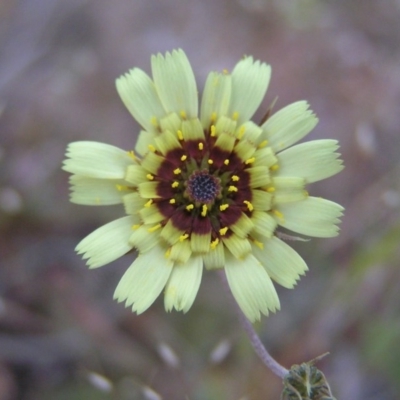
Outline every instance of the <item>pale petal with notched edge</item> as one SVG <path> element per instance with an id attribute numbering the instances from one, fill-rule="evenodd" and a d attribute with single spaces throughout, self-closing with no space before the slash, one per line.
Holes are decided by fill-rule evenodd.
<path id="1" fill-rule="evenodd" d="M 132 247 L 129 243 L 129 238 L 132 233 L 132 226 L 138 222 L 138 218 L 131 216 L 126 216 L 113 221 L 97 229 L 86 237 L 75 247 L 78 254 L 83 254 L 83 259 L 88 259 L 87 264 L 91 268 L 95 268 L 100 267 L 113 261 L 130 251 Z"/>
<path id="2" fill-rule="evenodd" d="M 200 116 L 203 128 L 205 129 L 209 128 L 212 123 L 215 123 L 215 120 L 221 116 L 227 115 L 230 103 L 232 84 L 232 77 L 228 74 L 223 74 L 215 72 L 211 72 L 208 76 L 205 85 L 202 98 Z"/>
<path id="3" fill-rule="evenodd" d="M 159 295 L 165 286 L 170 276 L 173 267 L 173 263 L 167 259 L 165 253 L 167 249 L 159 245 L 154 247 L 149 251 L 138 256 L 138 257 L 128 269 L 121 279 L 114 293 L 114 298 L 120 302 L 125 301 L 126 306 L 132 306 L 132 310 L 140 314 L 150 307 Z"/>
<path id="4" fill-rule="evenodd" d="M 234 257 L 228 252 L 226 252 L 226 260 L 225 271 L 228 282 L 233 295 L 246 317 L 252 322 L 260 319 L 261 314 L 268 315 L 270 311 L 274 312 L 280 308 L 279 299 L 271 279 L 265 269 L 257 259 L 252 254 L 248 255 L 244 260 L 239 260 Z"/>
<path id="5" fill-rule="evenodd" d="M 253 254 L 261 263 L 265 268 L 270 277 L 279 284 L 287 288 L 293 288 L 300 276 L 305 274 L 308 269 L 307 265 L 297 252 L 284 242 L 277 237 L 273 237 L 263 241 L 263 247 L 262 249 L 255 245 L 253 245 Z"/>
<path id="6" fill-rule="evenodd" d="M 164 303 L 166 311 L 170 311 L 174 308 L 178 311 L 182 311 L 186 313 L 189 310 L 193 303 L 197 294 L 201 281 L 203 266 L 202 257 L 193 255 L 185 264 L 175 264 L 165 289 L 164 299 Z"/>
<path id="7" fill-rule="evenodd" d="M 183 112 L 189 118 L 193 118 L 197 117 L 198 109 L 198 100 L 197 89 L 194 74 L 189 62 L 184 52 L 181 49 L 172 51 L 172 53 L 167 52 L 165 56 L 159 54 L 156 56 L 152 56 L 151 63 L 153 77 L 157 92 L 164 107 L 167 112 L 176 112 L 179 116 Z"/>
<path id="8" fill-rule="evenodd" d="M 285 150 L 277 155 L 279 168 L 276 173 L 277 176 L 292 176 L 303 177 L 309 183 L 321 180 L 327 178 L 336 174 L 344 168 L 340 159 L 340 154 L 335 152 L 339 147 L 337 140 L 323 139 L 306 142 L 299 144 Z"/>
<path id="9" fill-rule="evenodd" d="M 63 169 L 68 172 L 78 175 L 92 178 L 109 179 L 123 179 L 128 165 L 132 164 L 133 161 L 128 152 L 111 145 L 92 141 L 80 141 L 70 143 L 67 148 L 66 156 L 68 157 L 64 162 Z"/>
<path id="10" fill-rule="evenodd" d="M 145 129 L 150 132 L 157 132 L 158 120 L 165 116 L 165 111 L 158 96 L 154 83 L 145 72 L 137 68 L 135 68 L 120 77 L 116 80 L 116 88 L 123 102 L 131 114 L 139 123 Z"/>
<path id="11" fill-rule="evenodd" d="M 308 110 L 309 104 L 305 101 L 299 101 L 283 108 L 269 118 L 261 127 L 263 131 L 259 138 L 259 143 L 263 140 L 267 140 L 270 147 L 275 151 L 281 151 L 305 137 L 316 125 L 318 123 L 318 119 L 312 111 Z"/>
<path id="12" fill-rule="evenodd" d="M 340 217 L 342 216 L 344 208 L 336 203 L 325 199 L 313 197 L 308 197 L 307 199 L 293 203 L 283 204 L 279 204 L 276 208 L 282 215 L 277 217 L 277 222 L 282 226 L 295 232 L 306 235 L 316 237 L 333 237 L 338 235 L 339 229 L 337 225 L 340 223 Z"/>
<path id="13" fill-rule="evenodd" d="M 97 206 L 98 205 L 113 205 L 122 203 L 123 195 L 127 193 L 126 190 L 121 189 L 128 183 L 123 180 L 109 180 L 93 178 L 89 178 L 77 175 L 72 175 L 69 180 L 71 187 L 70 201 L 76 204 Z"/>
<path id="14" fill-rule="evenodd" d="M 232 90 L 231 101 L 229 109 L 229 117 L 233 117 L 234 113 L 238 113 L 238 125 L 250 119 L 260 105 L 267 90 L 269 84 L 271 73 L 271 67 L 265 63 L 261 63 L 258 61 L 254 62 L 252 57 L 246 57 L 237 64 L 232 72 Z"/>

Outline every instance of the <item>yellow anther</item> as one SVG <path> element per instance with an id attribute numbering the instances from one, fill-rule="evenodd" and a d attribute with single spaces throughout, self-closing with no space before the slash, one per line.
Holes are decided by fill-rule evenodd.
<path id="1" fill-rule="evenodd" d="M 201 150 L 203 150 L 204 146 L 204 145 L 201 141 L 198 145 L 198 149 Z"/>
<path id="2" fill-rule="evenodd" d="M 193 210 L 194 209 L 194 205 L 192 204 L 190 204 L 186 206 L 186 210 L 189 211 Z"/>
<path id="3" fill-rule="evenodd" d="M 229 159 L 225 159 L 224 162 L 225 165 L 229 165 Z"/>
<path id="4" fill-rule="evenodd" d="M 269 193 L 275 192 L 276 188 L 275 190 L 275 187 L 271 187 L 273 186 L 267 188 L 267 192 L 271 192 Z"/>
<path id="5" fill-rule="evenodd" d="M 275 209 L 271 211 L 279 218 L 282 219 L 284 219 L 284 217 L 283 213 Z"/>
<path id="6" fill-rule="evenodd" d="M 223 69 L 222 73 L 225 75 L 229 75 L 229 70 L 225 69 Z"/>
<path id="7" fill-rule="evenodd" d="M 182 155 L 180 159 L 181 161 L 185 161 L 187 159 L 187 155 Z"/>
<path id="8" fill-rule="evenodd" d="M 268 145 L 268 141 L 266 140 L 262 141 L 258 146 L 258 148 L 262 148 Z"/>
<path id="9" fill-rule="evenodd" d="M 212 159 L 209 159 L 208 162 L 209 165 L 212 165 L 214 163 Z"/>
<path id="10" fill-rule="evenodd" d="M 227 233 L 228 229 L 228 227 L 223 227 L 225 228 L 221 228 L 219 231 L 220 235 L 223 236 Z"/>
<path id="11" fill-rule="evenodd" d="M 161 228 L 162 226 L 160 223 L 148 229 L 148 232 L 153 232 Z"/>
<path id="12" fill-rule="evenodd" d="M 211 117 L 211 122 L 213 123 L 215 122 L 217 118 L 217 114 L 216 112 L 212 112 Z"/>
<path id="13" fill-rule="evenodd" d="M 176 200 L 172 198 L 172 199 L 169 200 L 170 205 L 171 204 L 175 204 L 176 202 Z"/>
<path id="14" fill-rule="evenodd" d="M 207 212 L 208 210 L 206 205 L 203 205 L 202 207 L 201 216 L 205 217 L 207 214 Z"/>
<path id="15" fill-rule="evenodd" d="M 238 190 L 238 188 L 232 185 L 228 187 L 228 191 L 231 192 L 237 192 Z"/>
<path id="16" fill-rule="evenodd" d="M 150 180 L 154 180 L 154 176 L 153 175 L 149 173 L 149 174 L 146 175 L 147 179 Z"/>
<path id="17" fill-rule="evenodd" d="M 240 176 L 234 175 L 231 177 L 232 181 L 236 181 L 235 182 L 239 181 L 240 178 L 238 177 Z"/>
<path id="18" fill-rule="evenodd" d="M 186 119 L 187 117 L 187 115 L 185 111 L 183 110 L 181 110 L 180 113 L 180 115 L 182 119 Z"/>
<path id="19" fill-rule="evenodd" d="M 274 165 L 269 168 L 273 171 L 275 171 L 279 169 L 279 165 L 277 164 Z"/>
<path id="20" fill-rule="evenodd" d="M 247 207 L 249 211 L 253 211 L 254 209 L 254 207 L 250 201 L 245 200 L 245 201 L 242 202 L 247 206 Z"/>
<path id="21" fill-rule="evenodd" d="M 210 243 L 210 247 L 211 249 L 215 249 L 217 246 L 219 242 L 219 240 L 217 237 L 215 240 Z"/>
<path id="22" fill-rule="evenodd" d="M 189 236 L 190 235 L 186 233 L 182 235 L 179 237 L 179 240 L 182 242 L 188 238 Z"/>
<path id="23" fill-rule="evenodd" d="M 132 226 L 132 230 L 136 230 L 139 229 L 141 225 L 140 224 L 136 224 Z"/>
<path id="24" fill-rule="evenodd" d="M 264 247 L 264 244 L 262 242 L 255 240 L 253 240 L 253 243 L 258 247 L 261 249 L 265 248 Z"/>
<path id="25" fill-rule="evenodd" d="M 175 168 L 177 169 L 173 170 L 173 173 L 176 175 L 180 174 L 182 172 L 180 168 Z"/>
<path id="26" fill-rule="evenodd" d="M 210 135 L 211 137 L 215 137 L 216 135 L 216 129 L 215 125 L 211 125 L 210 130 Z"/>
<path id="27" fill-rule="evenodd" d="M 125 185 L 121 185 L 117 184 L 116 187 L 118 191 L 128 190 L 128 187 Z"/>
<path id="28" fill-rule="evenodd" d="M 309 192 L 306 190 L 304 190 L 304 193 L 307 198 L 309 196 Z"/>
<path id="29" fill-rule="evenodd" d="M 242 126 L 239 131 L 238 136 L 238 137 L 240 140 L 243 136 L 245 132 L 246 128 L 243 126 Z"/>
<path id="30" fill-rule="evenodd" d="M 156 150 L 155 146 L 151 144 L 149 144 L 148 147 L 150 151 L 155 152 Z"/>
<path id="31" fill-rule="evenodd" d="M 169 258 L 171 253 L 171 249 L 169 247 L 165 253 L 165 257 L 168 258 Z"/>
<path id="32" fill-rule="evenodd" d="M 134 161 L 136 158 L 135 154 L 133 150 L 127 152 L 129 157 L 131 157 Z"/>
<path id="33" fill-rule="evenodd" d="M 177 136 L 180 141 L 182 141 L 184 139 L 183 136 L 182 131 L 180 130 L 177 131 Z"/>
<path id="34" fill-rule="evenodd" d="M 256 162 L 254 161 L 256 160 L 255 157 L 252 157 L 252 158 L 247 159 L 245 162 L 246 165 Z"/>
<path id="35" fill-rule="evenodd" d="M 178 181 L 174 181 L 171 185 L 172 188 L 177 188 L 179 186 L 179 182 Z"/>
<path id="36" fill-rule="evenodd" d="M 237 121 L 239 117 L 239 114 L 236 110 L 232 115 L 232 119 L 235 121 Z"/>
<path id="37" fill-rule="evenodd" d="M 150 207 L 153 203 L 153 200 L 151 199 L 147 202 L 146 202 L 144 206 L 146 207 Z"/>
<path id="38" fill-rule="evenodd" d="M 157 117 L 153 116 L 150 121 L 151 123 L 154 127 L 158 127 L 158 121 Z"/>
<path id="39" fill-rule="evenodd" d="M 229 204 L 221 204 L 219 207 L 220 211 L 224 211 L 229 208 Z"/>

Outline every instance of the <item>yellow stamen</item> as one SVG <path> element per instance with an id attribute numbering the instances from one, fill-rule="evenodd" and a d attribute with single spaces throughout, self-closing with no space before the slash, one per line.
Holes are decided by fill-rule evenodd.
<path id="1" fill-rule="evenodd" d="M 250 164 L 255 162 L 255 157 L 254 157 L 247 159 L 245 162 L 246 166 L 248 164 Z"/>
<path id="2" fill-rule="evenodd" d="M 210 247 L 211 249 L 215 249 L 217 246 L 219 242 L 219 240 L 217 237 L 215 240 L 210 243 Z"/>
<path id="3" fill-rule="evenodd" d="M 140 224 L 136 224 L 132 226 L 132 230 L 136 230 L 139 229 L 141 225 Z"/>
<path id="4" fill-rule="evenodd" d="M 136 158 L 135 154 L 133 150 L 127 152 L 129 157 L 131 157 L 134 161 Z"/>
<path id="5" fill-rule="evenodd" d="M 154 176 L 153 175 L 149 173 L 149 174 L 146 175 L 147 179 L 150 180 L 154 180 Z"/>
<path id="6" fill-rule="evenodd" d="M 118 191 L 128 190 L 128 186 L 124 185 L 121 185 L 117 184 L 116 187 Z"/>
<path id="7" fill-rule="evenodd" d="M 214 123 L 216 121 L 217 117 L 217 116 L 216 112 L 212 112 L 211 117 L 211 122 Z M 212 134 L 211 136 L 213 136 Z"/>
<path id="8" fill-rule="evenodd" d="M 148 229 L 148 232 L 153 232 L 161 228 L 162 226 L 160 223 Z"/>
<path id="9" fill-rule="evenodd" d="M 180 159 L 181 161 L 185 161 L 187 159 L 187 155 L 182 155 Z"/>
<path id="10" fill-rule="evenodd" d="M 175 168 L 177 169 L 173 170 L 173 173 L 176 175 L 180 174 L 182 172 L 180 168 Z"/>
<path id="11" fill-rule="evenodd" d="M 154 127 L 158 127 L 158 122 L 157 117 L 153 116 L 150 121 L 151 123 Z"/>
<path id="12" fill-rule="evenodd" d="M 187 117 L 186 112 L 183 110 L 181 110 L 180 113 L 180 115 L 182 119 L 186 119 Z"/>
<path id="13" fill-rule="evenodd" d="M 155 152 L 156 150 L 155 146 L 151 144 L 149 144 L 148 147 L 150 151 Z"/>
<path id="14" fill-rule="evenodd" d="M 234 175 L 231 177 L 232 181 L 236 181 L 235 182 L 239 181 L 240 178 L 238 177 L 240 176 Z"/>
<path id="15" fill-rule="evenodd" d="M 190 235 L 186 233 L 182 235 L 179 237 L 179 240 L 182 242 L 188 238 L 189 236 Z"/>
<path id="16" fill-rule="evenodd" d="M 277 164 L 274 165 L 269 168 L 273 171 L 275 171 L 279 169 L 279 165 Z"/>
<path id="17" fill-rule="evenodd" d="M 262 242 L 255 240 L 253 240 L 253 243 L 258 247 L 261 249 L 265 248 L 264 247 L 264 244 Z"/>
<path id="18" fill-rule="evenodd" d="M 239 117 L 239 114 L 236 110 L 232 115 L 232 119 L 235 121 L 237 121 Z"/>
<path id="19" fill-rule="evenodd" d="M 228 191 L 231 192 L 237 192 L 238 190 L 238 188 L 232 185 L 228 187 Z"/>
<path id="20" fill-rule="evenodd" d="M 242 126 L 239 131 L 238 136 L 238 137 L 240 140 L 243 136 L 245 132 L 246 128 L 243 126 Z"/>
<path id="21" fill-rule="evenodd" d="M 201 141 L 198 145 L 198 149 L 201 150 L 203 150 L 204 146 L 204 145 Z"/>
<path id="22" fill-rule="evenodd" d="M 192 204 L 190 204 L 186 206 L 186 210 L 189 211 L 193 210 L 194 209 L 194 205 Z"/>
<path id="23" fill-rule="evenodd" d="M 183 137 L 182 131 L 180 130 L 177 131 L 177 136 L 180 141 L 183 141 L 184 138 Z"/>
<path id="24" fill-rule="evenodd" d="M 153 200 L 151 199 L 147 202 L 146 202 L 144 206 L 148 208 L 149 207 L 153 204 Z"/>
<path id="25" fill-rule="evenodd" d="M 215 125 L 211 125 L 210 130 L 210 135 L 211 137 L 215 137 L 216 135 L 216 129 Z"/>
<path id="26" fill-rule="evenodd" d="M 172 188 L 177 188 L 179 186 L 179 182 L 178 181 L 174 181 L 171 185 Z"/>
<path id="27" fill-rule="evenodd" d="M 221 204 L 219 207 L 220 211 L 224 211 L 229 208 L 229 204 Z"/>
<path id="28" fill-rule="evenodd" d="M 168 258 L 169 258 L 171 253 L 171 249 L 169 247 L 165 253 L 165 257 Z"/>
<path id="29" fill-rule="evenodd" d="M 225 228 L 221 228 L 219 231 L 220 235 L 223 236 L 227 233 L 228 229 L 228 227 L 223 227 Z"/>
<path id="30" fill-rule="evenodd" d="M 247 207 L 249 211 L 253 211 L 254 209 L 254 207 L 250 201 L 245 200 L 245 201 L 242 202 L 247 206 Z"/>
<path id="31" fill-rule="evenodd" d="M 203 205 L 202 207 L 201 216 L 205 217 L 207 214 L 207 212 L 208 210 L 206 205 Z"/>
<path id="32" fill-rule="evenodd" d="M 304 193 L 307 198 L 309 196 L 309 192 L 306 190 L 304 190 Z"/>
<path id="33" fill-rule="evenodd" d="M 169 200 L 170 205 L 171 204 L 175 204 L 176 202 L 176 200 L 172 198 L 172 199 Z"/>
<path id="34" fill-rule="evenodd" d="M 223 69 L 222 72 L 224 75 L 229 75 L 229 70 L 225 69 Z"/>
<path id="35" fill-rule="evenodd" d="M 276 188 L 275 190 L 275 187 L 271 187 L 273 186 L 267 188 L 267 192 L 271 192 L 269 193 L 275 192 Z"/>
<path id="36" fill-rule="evenodd" d="M 266 146 L 267 146 L 268 142 L 269 141 L 265 140 L 261 142 L 258 146 L 258 148 L 262 148 Z"/>
<path id="37" fill-rule="evenodd" d="M 284 218 L 284 217 L 283 213 L 275 209 L 271 211 L 279 218 L 283 220 Z"/>
<path id="38" fill-rule="evenodd" d="M 229 159 L 225 159 L 224 162 L 225 165 L 229 165 Z"/>
<path id="39" fill-rule="evenodd" d="M 212 165 L 213 164 L 213 160 L 211 159 L 209 159 L 208 162 L 209 165 Z"/>

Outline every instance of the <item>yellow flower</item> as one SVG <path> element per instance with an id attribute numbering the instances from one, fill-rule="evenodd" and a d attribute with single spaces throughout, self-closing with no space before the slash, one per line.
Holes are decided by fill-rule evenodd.
<path id="1" fill-rule="evenodd" d="M 275 235 L 278 225 L 301 234 L 317 237 L 337 236 L 339 219 L 343 209 L 339 204 L 320 198 L 309 196 L 305 188 L 307 184 L 330 177 L 343 169 L 337 150 L 339 144 L 334 140 L 317 140 L 291 146 L 310 132 L 318 121 L 305 101 L 296 102 L 282 109 L 259 125 L 250 120 L 263 99 L 269 83 L 271 70 L 269 66 L 247 57 L 239 61 L 231 73 L 211 72 L 207 79 L 198 115 L 198 96 L 194 75 L 184 51 L 178 51 L 152 57 L 152 79 L 140 69 L 134 69 L 117 79 L 116 86 L 122 100 L 132 115 L 142 126 L 134 152 L 95 142 L 77 142 L 69 144 L 63 169 L 71 173 L 72 202 L 88 205 L 124 204 L 126 215 L 96 230 L 80 242 L 77 247 L 91 268 L 101 267 L 135 248 L 139 255 L 123 276 L 115 292 L 115 298 L 140 313 L 146 310 L 165 288 L 165 308 L 188 311 L 194 300 L 200 284 L 203 268 L 210 269 L 224 268 L 232 293 L 246 316 L 252 321 L 280 308 L 279 300 L 272 281 L 291 289 L 308 267 L 294 250 Z"/>

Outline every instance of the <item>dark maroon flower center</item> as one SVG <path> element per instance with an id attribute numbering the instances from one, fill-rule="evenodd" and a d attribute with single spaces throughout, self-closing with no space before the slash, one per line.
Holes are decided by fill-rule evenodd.
<path id="1" fill-rule="evenodd" d="M 198 170 L 192 173 L 189 178 L 187 182 L 187 193 L 190 199 L 195 202 L 200 203 L 208 204 L 214 201 L 221 192 L 220 180 L 212 175 L 211 176 L 207 170 L 200 171 Z"/>

